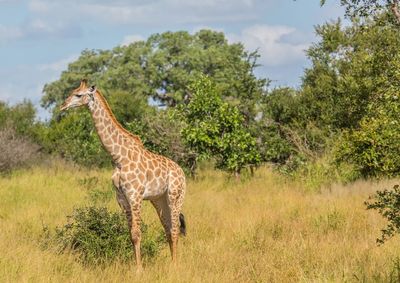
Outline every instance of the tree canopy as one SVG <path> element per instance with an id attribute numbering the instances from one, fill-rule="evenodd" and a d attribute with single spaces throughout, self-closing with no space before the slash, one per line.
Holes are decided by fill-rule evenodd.
<path id="1" fill-rule="evenodd" d="M 196 83 L 199 77 L 205 75 L 212 80 L 218 97 L 239 111 L 237 115 L 243 118 L 243 124 L 248 126 L 254 123 L 269 81 L 255 77 L 254 70 L 257 66 L 258 52 L 247 52 L 241 43 L 229 43 L 222 32 L 203 30 L 193 34 L 184 31 L 155 34 L 144 41 L 138 41 L 126 46 L 118 46 L 111 50 L 84 50 L 79 58 L 68 66 L 67 70 L 62 73 L 60 79 L 45 85 L 42 105 L 47 108 L 53 108 L 53 115 L 47 136 L 49 151 L 58 150 L 62 155 L 84 164 L 103 164 L 107 162 L 96 136 L 90 117 L 80 109 L 67 114 L 59 114 L 58 107 L 82 78 L 87 78 L 92 84 L 96 84 L 106 97 L 118 120 L 125 126 L 143 136 L 146 144 L 153 150 L 173 158 L 192 171 L 195 166 L 196 155 L 185 148 L 179 139 L 181 123 L 171 122 L 164 118 L 169 115 L 163 109 L 173 109 L 178 106 L 190 103 L 194 95 L 190 86 Z M 165 136 L 164 145 L 158 140 L 160 135 Z M 85 150 L 84 161 L 79 157 L 83 155 L 81 150 Z M 156 130 L 147 130 L 148 126 Z"/>

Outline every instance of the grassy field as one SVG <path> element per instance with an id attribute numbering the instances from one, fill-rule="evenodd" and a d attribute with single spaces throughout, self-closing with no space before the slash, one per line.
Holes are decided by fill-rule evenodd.
<path id="1" fill-rule="evenodd" d="M 39 167 L 17 172 L 10 176 L 0 178 L 0 282 L 361 282 L 378 282 L 397 281 L 400 247 L 399 238 L 394 238 L 382 247 L 376 247 L 375 240 L 385 223 L 375 211 L 365 211 L 364 200 L 376 190 L 391 187 L 397 180 L 378 182 L 362 181 L 346 186 L 335 185 L 320 192 L 312 192 L 284 179 L 266 168 L 258 170 L 254 178 L 239 184 L 229 180 L 221 173 L 204 170 L 196 180 L 190 180 L 184 208 L 188 226 L 188 235 L 179 242 L 179 264 L 175 267 L 170 264 L 169 251 L 167 244 L 155 259 L 146 263 L 144 273 L 137 276 L 132 265 L 127 263 L 116 263 L 106 266 L 86 267 L 77 262 L 71 254 L 57 254 L 51 249 L 43 249 L 40 244 L 43 232 L 43 224 L 52 228 L 65 224 L 67 215 L 74 209 L 88 202 L 88 194 L 84 183 L 91 178 L 98 180 L 98 186 L 109 186 L 111 171 L 90 171 L 55 163 L 47 168 Z M 152 207 L 147 202 L 142 212 L 144 221 L 161 229 Z M 111 209 L 118 210 L 117 202 L 113 198 L 108 204 Z"/>

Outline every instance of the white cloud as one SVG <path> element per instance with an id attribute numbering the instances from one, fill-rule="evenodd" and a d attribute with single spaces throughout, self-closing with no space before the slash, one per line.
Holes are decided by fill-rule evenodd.
<path id="1" fill-rule="evenodd" d="M 241 31 L 241 34 L 228 34 L 227 37 L 232 42 L 242 42 L 247 50 L 253 51 L 254 50 L 258 50 L 261 56 L 261 63 L 266 66 L 276 66 L 287 65 L 302 61 L 305 59 L 304 51 L 310 44 L 310 42 L 303 41 L 299 41 L 298 31 L 294 28 L 286 26 L 255 25 Z"/>
<path id="2" fill-rule="evenodd" d="M 243 7 L 252 7 L 256 4 L 254 0 L 201 0 L 203 1 L 195 0 L 169 0 L 170 4 L 173 4 L 177 6 L 185 6 L 201 8 L 206 8 L 204 7 L 217 9 L 220 7 L 228 8 L 240 6 Z"/>
<path id="3" fill-rule="evenodd" d="M 39 18 L 35 18 L 16 26 L 5 26 L 0 24 L 0 44 L 9 43 L 13 41 L 27 39 L 57 38 L 66 38 L 79 37 L 82 32 L 81 28 L 72 24 L 68 24 L 60 22 L 49 22 Z"/>
<path id="4" fill-rule="evenodd" d="M 37 66 L 37 69 L 40 71 L 49 71 L 57 73 L 58 76 L 60 72 L 67 69 L 68 64 L 78 59 L 79 55 L 75 54 L 70 56 L 69 56 L 66 58 L 61 59 L 54 62 L 49 63 L 45 64 L 41 64 Z"/>
<path id="5" fill-rule="evenodd" d="M 39 15 L 45 15 L 50 18 L 66 21 L 97 21 L 100 19 L 106 23 L 121 24 L 144 23 L 154 25 L 158 25 L 166 23 L 202 23 L 230 21 L 247 20 L 256 18 L 255 12 L 258 6 L 266 4 L 261 0 L 206 0 L 202 1 L 196 0 L 131 0 L 133 1 L 125 0 L 110 1 L 102 0 L 98 1 L 92 0 L 73 0 L 69 1 L 53 0 L 30 0 L 29 5 L 30 10 Z M 266 3 L 272 2 L 277 0 L 270 0 Z"/>

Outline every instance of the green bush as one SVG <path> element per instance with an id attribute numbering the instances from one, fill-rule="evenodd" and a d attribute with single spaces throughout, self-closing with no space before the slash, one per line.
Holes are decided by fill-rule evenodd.
<path id="1" fill-rule="evenodd" d="M 125 261 L 129 260 L 133 260 L 133 249 L 126 219 L 121 213 L 111 212 L 104 207 L 89 206 L 75 209 L 71 215 L 67 217 L 68 221 L 64 226 L 57 228 L 54 235 L 50 235 L 49 229 L 45 230 L 45 242 L 47 247 L 51 243 L 55 245 L 60 253 L 69 251 L 76 255 L 78 261 L 84 264 L 100 264 L 109 263 L 115 260 Z M 151 230 L 148 225 L 144 224 L 141 226 L 142 232 L 141 252 L 144 260 L 150 260 L 156 256 L 162 247 L 166 240 L 164 234 L 161 230 L 157 232 Z"/>
<path id="2" fill-rule="evenodd" d="M 0 129 L 7 128 L 13 128 L 18 135 L 27 137 L 31 138 L 35 136 L 34 132 L 39 125 L 35 120 L 36 116 L 36 111 L 32 103 L 28 100 L 24 100 L 23 102 L 10 106 L 5 103 L 0 101 Z"/>
<path id="3" fill-rule="evenodd" d="M 377 239 L 377 244 L 382 244 L 389 239 L 395 235 L 400 233 L 400 185 L 395 185 L 392 190 L 385 189 L 382 191 L 378 191 L 365 202 L 367 209 L 375 209 L 380 214 L 388 221 L 388 225 L 382 229 L 382 233 L 381 237 Z"/>
<path id="4" fill-rule="evenodd" d="M 260 162 L 260 156 L 256 146 L 256 140 L 250 133 L 249 129 L 246 127 L 243 115 L 238 108 L 229 104 L 223 100 L 214 82 L 208 76 L 200 76 L 197 82 L 191 85 L 192 96 L 190 102 L 176 112 L 176 119 L 181 119 L 185 123 L 182 129 L 182 133 L 183 139 L 187 146 L 198 154 L 200 160 L 215 158 L 217 168 L 233 173 L 238 174 L 245 168 L 257 166 Z"/>
<path id="5" fill-rule="evenodd" d="M 398 120 L 400 112 L 400 103 L 395 89 L 389 89 L 374 102 L 370 105 L 368 114 L 361 121 L 358 129 L 351 131 L 345 132 L 337 150 L 336 157 L 338 161 L 347 161 L 353 163 L 361 174 L 365 177 L 392 177 L 400 174 L 400 148 L 398 144 L 400 137 L 400 124 Z"/>
<path id="6" fill-rule="evenodd" d="M 50 124 L 41 134 L 41 143 L 47 152 L 59 154 L 64 158 L 84 166 L 106 167 L 111 165 L 111 158 L 107 152 L 102 147 L 101 142 L 98 136 L 89 112 L 85 109 L 78 109 L 65 115 L 59 122 L 53 120 Z"/>

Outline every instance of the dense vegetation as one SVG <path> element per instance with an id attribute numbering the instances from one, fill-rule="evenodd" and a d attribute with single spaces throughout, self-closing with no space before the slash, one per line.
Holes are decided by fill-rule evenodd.
<path id="1" fill-rule="evenodd" d="M 195 91 L 192 86 L 200 81 L 202 76 L 207 76 L 215 86 L 215 97 L 229 102 L 229 109 L 235 109 L 237 123 L 242 120 L 247 131 L 237 132 L 238 126 L 232 133 L 245 142 L 256 122 L 255 120 L 268 80 L 256 78 L 253 73 L 258 56 L 256 52 L 248 53 L 241 44 L 229 44 L 223 33 L 206 30 L 202 30 L 193 35 L 186 32 L 168 32 L 153 35 L 145 41 L 136 42 L 128 46 L 119 46 L 111 50 L 85 50 L 77 61 L 70 64 L 67 70 L 62 73 L 60 79 L 45 86 L 42 102 L 44 107 L 53 109 L 53 116 L 44 135 L 44 145 L 48 152 L 56 152 L 76 162 L 86 165 L 103 166 L 109 164 L 107 155 L 103 152 L 93 127 L 92 122 L 85 109 L 63 115 L 58 112 L 58 107 L 83 76 L 88 78 L 90 82 L 98 85 L 108 100 L 119 121 L 130 130 L 138 134 L 150 149 L 171 157 L 193 174 L 198 157 L 206 155 L 202 148 L 194 147 L 185 142 L 182 133 L 187 125 L 182 124 L 177 117 L 171 121 L 171 117 L 181 116 L 177 111 L 187 114 L 188 109 L 193 109 L 190 102 Z M 241 161 L 236 157 L 235 164 L 221 166 L 231 171 L 239 171 L 244 166 L 258 163 L 254 157 Z M 255 156 L 251 147 L 249 156 Z"/>
<path id="2" fill-rule="evenodd" d="M 42 105 L 53 112 L 50 122 L 35 123 L 33 107 L 27 102 L 11 107 L 4 105 L 0 108 L 0 128 L 11 127 L 19 134 L 38 144 L 43 152 L 59 155 L 84 166 L 107 167 L 112 163 L 102 148 L 87 110 L 81 109 L 61 114 L 57 108 L 84 76 L 99 86 L 108 100 L 118 120 L 129 130 L 139 135 L 149 149 L 170 157 L 182 165 L 188 173 L 195 173 L 198 160 L 211 159 L 218 168 L 237 174 L 265 162 L 276 164 L 280 171 L 293 176 L 304 176 L 322 179 L 315 182 L 315 186 L 334 181 L 348 181 L 360 177 L 374 177 L 397 176 L 400 171 L 400 149 L 395 142 L 400 134 L 397 118 L 400 106 L 398 97 L 400 76 L 399 29 L 390 9 L 383 6 L 372 16 L 360 15 L 355 7 L 348 4 L 347 19 L 351 24 L 342 25 L 341 20 L 317 26 L 316 31 L 319 38 L 306 52 L 312 64 L 304 73 L 300 89 L 285 87 L 270 89 L 268 79 L 255 77 L 254 73 L 259 53 L 246 51 L 241 43 L 230 44 L 221 32 L 202 30 L 194 34 L 183 32 L 168 32 L 152 35 L 146 40 L 108 50 L 84 50 L 79 58 L 70 64 L 57 80 L 45 85 Z M 5 122 L 4 116 L 15 122 Z M 318 176 L 307 176 L 314 172 L 318 172 Z"/>
<path id="3" fill-rule="evenodd" d="M 341 1 L 346 8 L 347 21 L 351 23 L 343 25 L 341 20 L 317 26 L 316 31 L 319 39 L 306 52 L 312 66 L 304 71 L 301 88 L 295 89 L 284 87 L 269 89 L 269 79 L 256 77 L 254 73 L 259 53 L 246 51 L 241 43 L 230 44 L 221 32 L 202 30 L 194 34 L 183 32 L 167 32 L 150 36 L 147 40 L 135 42 L 127 46 L 118 46 L 111 50 L 84 50 L 79 58 L 70 64 L 57 81 L 45 84 L 42 105 L 53 112 L 50 122 L 36 123 L 33 106 L 26 102 L 12 107 L 0 105 L 0 128 L 10 127 L 19 135 L 25 137 L 39 145 L 42 152 L 59 155 L 84 166 L 110 167 L 110 159 L 102 148 L 87 110 L 81 109 L 61 114 L 57 108 L 84 76 L 102 90 L 117 118 L 127 129 L 139 135 L 149 149 L 170 157 L 182 165 L 188 173 L 194 174 L 199 160 L 214 160 L 216 167 L 236 174 L 265 162 L 276 164 L 280 171 L 293 176 L 304 176 L 322 179 L 315 182 L 315 186 L 334 181 L 348 181 L 360 177 L 391 177 L 400 174 L 400 148 L 395 141 L 400 137 L 400 127 L 397 120 L 400 104 L 398 97 L 400 76 L 399 28 L 392 11 L 393 3 L 375 2 L 374 13 L 365 13 L 371 7 L 359 1 Z M 313 172 L 318 172 L 318 176 L 307 176 Z"/>
<path id="4" fill-rule="evenodd" d="M 35 120 L 35 109 L 29 101 L 13 106 L 0 103 L 1 145 L 7 161 L 13 155 L 16 162 L 0 162 L 2 172 L 26 164 L 37 157 L 37 152 L 55 154 L 84 166 L 107 167 L 112 163 L 102 148 L 87 109 L 82 109 L 61 113 L 58 107 L 83 77 L 97 85 L 108 100 L 118 120 L 129 130 L 139 135 L 148 148 L 176 160 L 189 173 L 194 174 L 199 160 L 212 160 L 216 167 L 237 174 L 266 162 L 275 164 L 282 173 L 312 180 L 315 187 L 334 181 L 349 181 L 361 177 L 392 177 L 400 174 L 400 148 L 396 142 L 400 136 L 400 125 L 397 118 L 399 113 L 400 68 L 400 28 L 397 19 L 398 1 L 340 1 L 346 9 L 346 26 L 340 19 L 316 27 L 317 41 L 305 52 L 312 64 L 304 72 L 301 86 L 297 89 L 286 87 L 271 89 L 267 78 L 257 78 L 254 73 L 259 55 L 256 51 L 247 51 L 241 43 L 230 44 L 222 32 L 202 30 L 194 34 L 186 32 L 167 32 L 150 36 L 147 40 L 135 42 L 127 46 L 118 46 L 111 50 L 84 50 L 79 58 L 68 66 L 59 79 L 44 86 L 43 106 L 52 112 L 51 120 L 42 123 Z M 18 144 L 28 153 L 24 156 L 9 144 Z"/>

